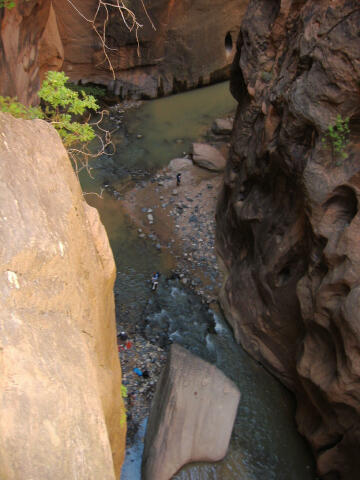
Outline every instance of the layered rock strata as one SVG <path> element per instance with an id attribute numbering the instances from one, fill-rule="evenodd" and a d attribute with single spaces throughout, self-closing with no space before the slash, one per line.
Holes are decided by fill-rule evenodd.
<path id="1" fill-rule="evenodd" d="M 233 66 L 231 89 L 239 103 L 223 190 L 217 210 L 217 244 L 227 275 L 222 294 L 222 303 L 237 338 L 253 356 L 263 363 L 296 393 L 298 402 L 297 419 L 299 429 L 309 441 L 316 455 L 319 474 L 327 480 L 357 478 L 360 465 L 358 450 L 360 446 L 360 366 L 359 359 L 360 337 L 360 264 L 359 259 L 360 217 L 358 213 L 360 190 L 360 108 L 359 95 L 360 73 L 359 3 L 354 0 L 315 1 L 309 0 L 251 0 L 243 22 Z M 341 125 L 349 117 L 350 145 L 344 143 L 339 154 L 329 136 L 329 126 L 334 125 L 339 115 Z"/>
<path id="2" fill-rule="evenodd" d="M 240 397 L 240 393 L 236 385 L 230 380 L 216 367 L 189 352 L 179 345 L 173 344 L 170 349 L 168 360 L 158 383 L 152 405 L 145 439 L 142 470 L 142 479 L 147 480 L 168 480 L 186 463 L 198 461 L 218 461 L 224 458 L 228 447 Z"/>
<path id="3" fill-rule="evenodd" d="M 113 291 L 115 267 L 107 237 L 96 210 L 85 204 L 79 185 L 59 136 L 51 126 L 40 120 L 25 121 L 0 113 L 0 230 L 1 234 L 0 257 L 1 266 L 0 353 L 1 386 L 0 403 L 0 477 L 7 480 L 30 479 L 118 479 L 124 454 L 126 422 L 121 392 L 121 373 L 117 351 Z"/>

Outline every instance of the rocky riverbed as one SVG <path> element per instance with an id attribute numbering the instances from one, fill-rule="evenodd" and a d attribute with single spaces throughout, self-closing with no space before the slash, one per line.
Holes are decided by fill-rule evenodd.
<path id="1" fill-rule="evenodd" d="M 215 213 L 216 201 L 223 179 L 222 174 L 197 167 L 190 158 L 182 158 L 171 161 L 168 167 L 158 172 L 146 182 L 141 182 L 125 194 L 123 204 L 130 217 L 137 226 L 139 238 L 149 238 L 158 250 L 166 249 L 175 258 L 175 267 L 171 273 L 171 279 L 177 278 L 183 287 L 201 296 L 201 302 L 217 307 L 217 295 L 222 282 L 222 276 L 217 264 L 215 249 Z M 127 340 L 119 340 L 119 353 L 123 374 L 123 382 L 127 389 L 128 443 L 130 445 L 141 421 L 148 415 L 157 380 L 166 357 L 167 342 L 162 341 L 158 334 L 145 333 L 145 318 L 140 319 L 135 326 L 131 321 L 127 322 L 127 316 L 122 314 L 119 328 L 127 333 Z M 216 135 L 216 147 L 226 156 L 227 137 Z M 161 275 L 159 290 L 168 280 Z M 177 185 L 176 176 L 181 172 L 181 183 Z"/>

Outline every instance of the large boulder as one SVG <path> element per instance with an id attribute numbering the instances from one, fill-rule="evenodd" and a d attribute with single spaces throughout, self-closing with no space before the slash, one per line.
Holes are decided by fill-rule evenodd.
<path id="1" fill-rule="evenodd" d="M 213 123 L 211 128 L 214 134 L 219 135 L 230 135 L 232 131 L 233 127 L 233 119 L 229 118 L 218 118 L 220 119 L 215 119 Z"/>
<path id="2" fill-rule="evenodd" d="M 169 170 L 176 172 L 180 172 L 184 170 L 186 170 L 192 167 L 193 165 L 193 161 L 192 163 L 191 159 L 185 158 L 176 158 L 171 160 L 168 166 Z"/>
<path id="3" fill-rule="evenodd" d="M 219 150 L 212 146 L 208 144 L 202 143 L 193 143 L 192 148 L 192 158 L 194 163 L 198 166 L 212 171 L 219 172 L 224 171 L 226 164 L 225 158 Z"/>
<path id="4" fill-rule="evenodd" d="M 218 461 L 224 458 L 228 447 L 240 397 L 240 393 L 236 385 L 214 366 L 192 354 L 179 345 L 173 344 L 170 350 L 168 361 L 158 383 L 152 405 L 146 433 L 142 467 L 143 480 L 168 480 L 186 463 L 197 461 Z"/>
<path id="5" fill-rule="evenodd" d="M 1 334 L 0 339 L 0 478 L 8 480 L 31 479 L 52 480 L 118 480 L 124 455 L 126 423 L 121 391 L 121 373 L 117 350 L 113 290 L 115 267 L 107 237 L 97 211 L 84 202 L 80 187 L 60 138 L 52 126 L 40 120 L 24 121 L 0 112 L 0 262 L 1 266 L 0 293 L 1 302 L 0 315 Z"/>
<path id="6" fill-rule="evenodd" d="M 300 431 L 309 441 L 317 457 L 319 474 L 326 479 L 352 480 L 359 476 L 360 420 L 360 331 L 359 289 L 360 267 L 359 243 L 360 231 L 359 199 L 360 195 L 359 86 L 360 82 L 359 43 L 360 8 L 358 0 L 292 1 L 251 0 L 243 22 L 233 69 L 231 91 L 239 102 L 223 189 L 217 212 L 217 247 L 226 268 L 226 281 L 220 299 L 237 338 L 249 352 L 280 378 L 297 396 L 297 420 Z M 335 124 L 338 116 L 349 119 L 350 144 L 343 147 L 346 158 L 336 152 L 329 135 L 329 127 Z"/>

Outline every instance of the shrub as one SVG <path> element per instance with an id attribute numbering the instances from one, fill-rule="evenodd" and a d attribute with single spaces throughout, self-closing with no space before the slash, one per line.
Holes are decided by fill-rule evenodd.
<path id="1" fill-rule="evenodd" d="M 32 119 L 39 118 L 43 118 L 44 114 L 39 107 L 27 107 L 18 101 L 16 97 L 15 98 L 7 97 L 0 96 L 0 111 L 4 112 L 9 113 L 17 118 Z"/>
<path id="2" fill-rule="evenodd" d="M 121 385 L 121 393 L 123 398 L 126 398 L 128 396 L 127 387 L 123 385 Z"/>
<path id="3" fill-rule="evenodd" d="M 83 92 L 88 95 L 91 95 L 97 99 L 99 99 L 105 96 L 106 94 L 106 89 L 107 88 L 96 85 L 91 84 L 81 85 L 76 85 L 70 82 L 67 82 L 65 86 L 72 90 L 79 93 Z"/>
<path id="4" fill-rule="evenodd" d="M 0 8 L 6 8 L 10 10 L 11 9 L 15 6 L 15 1 L 11 0 L 0 0 Z"/>
<path id="5" fill-rule="evenodd" d="M 346 154 L 345 149 L 349 142 L 349 136 L 350 132 L 349 123 L 349 119 L 347 116 L 344 120 L 339 114 L 336 118 L 336 123 L 333 125 L 329 125 L 325 134 L 325 136 L 322 140 L 324 144 L 330 143 L 334 153 L 344 159 L 348 157 L 347 152 Z"/>
<path id="6" fill-rule="evenodd" d="M 65 146 L 69 147 L 78 142 L 87 142 L 91 140 L 95 137 L 94 129 L 86 122 L 81 123 L 73 120 L 73 115 L 83 115 L 87 109 L 97 111 L 99 108 L 94 97 L 86 94 L 83 90 L 80 92 L 73 91 L 65 85 L 69 78 L 62 72 L 49 71 L 38 93 L 39 96 L 43 102 L 44 117 L 57 129 L 62 139 Z"/>

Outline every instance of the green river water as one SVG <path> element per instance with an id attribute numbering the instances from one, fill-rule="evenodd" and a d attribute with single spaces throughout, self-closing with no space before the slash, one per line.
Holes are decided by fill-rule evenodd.
<path id="1" fill-rule="evenodd" d="M 174 158 L 189 150 L 191 142 L 201 139 L 214 118 L 235 112 L 236 105 L 228 90 L 228 84 L 224 83 L 186 93 L 147 102 L 138 108 L 127 111 L 123 115 L 119 130 L 114 135 L 116 153 L 109 157 L 103 157 L 93 162 L 93 180 L 85 175 L 80 176 L 83 188 L 87 192 L 98 191 L 103 184 L 111 185 L 101 199 L 94 195 L 87 195 L 88 202 L 98 208 L 109 237 L 118 269 L 115 291 L 117 302 L 126 309 L 126 314 L 136 323 L 146 307 L 148 325 L 158 325 L 167 317 L 167 333 L 172 340 L 214 363 L 236 382 L 241 392 L 242 397 L 227 457 L 221 462 L 214 464 L 197 464 L 184 467 L 174 478 L 182 480 L 312 480 L 316 478 L 312 457 L 306 444 L 297 432 L 294 419 L 295 407 L 292 395 L 237 345 L 220 311 L 214 311 L 202 305 L 201 300 L 174 280 L 168 280 L 157 292 L 158 301 L 152 303 L 147 281 L 153 271 L 160 271 L 165 279 L 174 265 L 174 261 L 166 250 L 157 251 L 150 240 L 140 239 L 137 230 L 123 211 L 121 199 L 123 190 L 139 181 L 143 181 Z M 137 442 L 128 451 L 122 474 L 121 480 L 140 480 L 140 468 L 143 431 L 139 431 Z M 215 332 L 209 333 L 207 329 L 210 320 L 215 324 Z"/>

